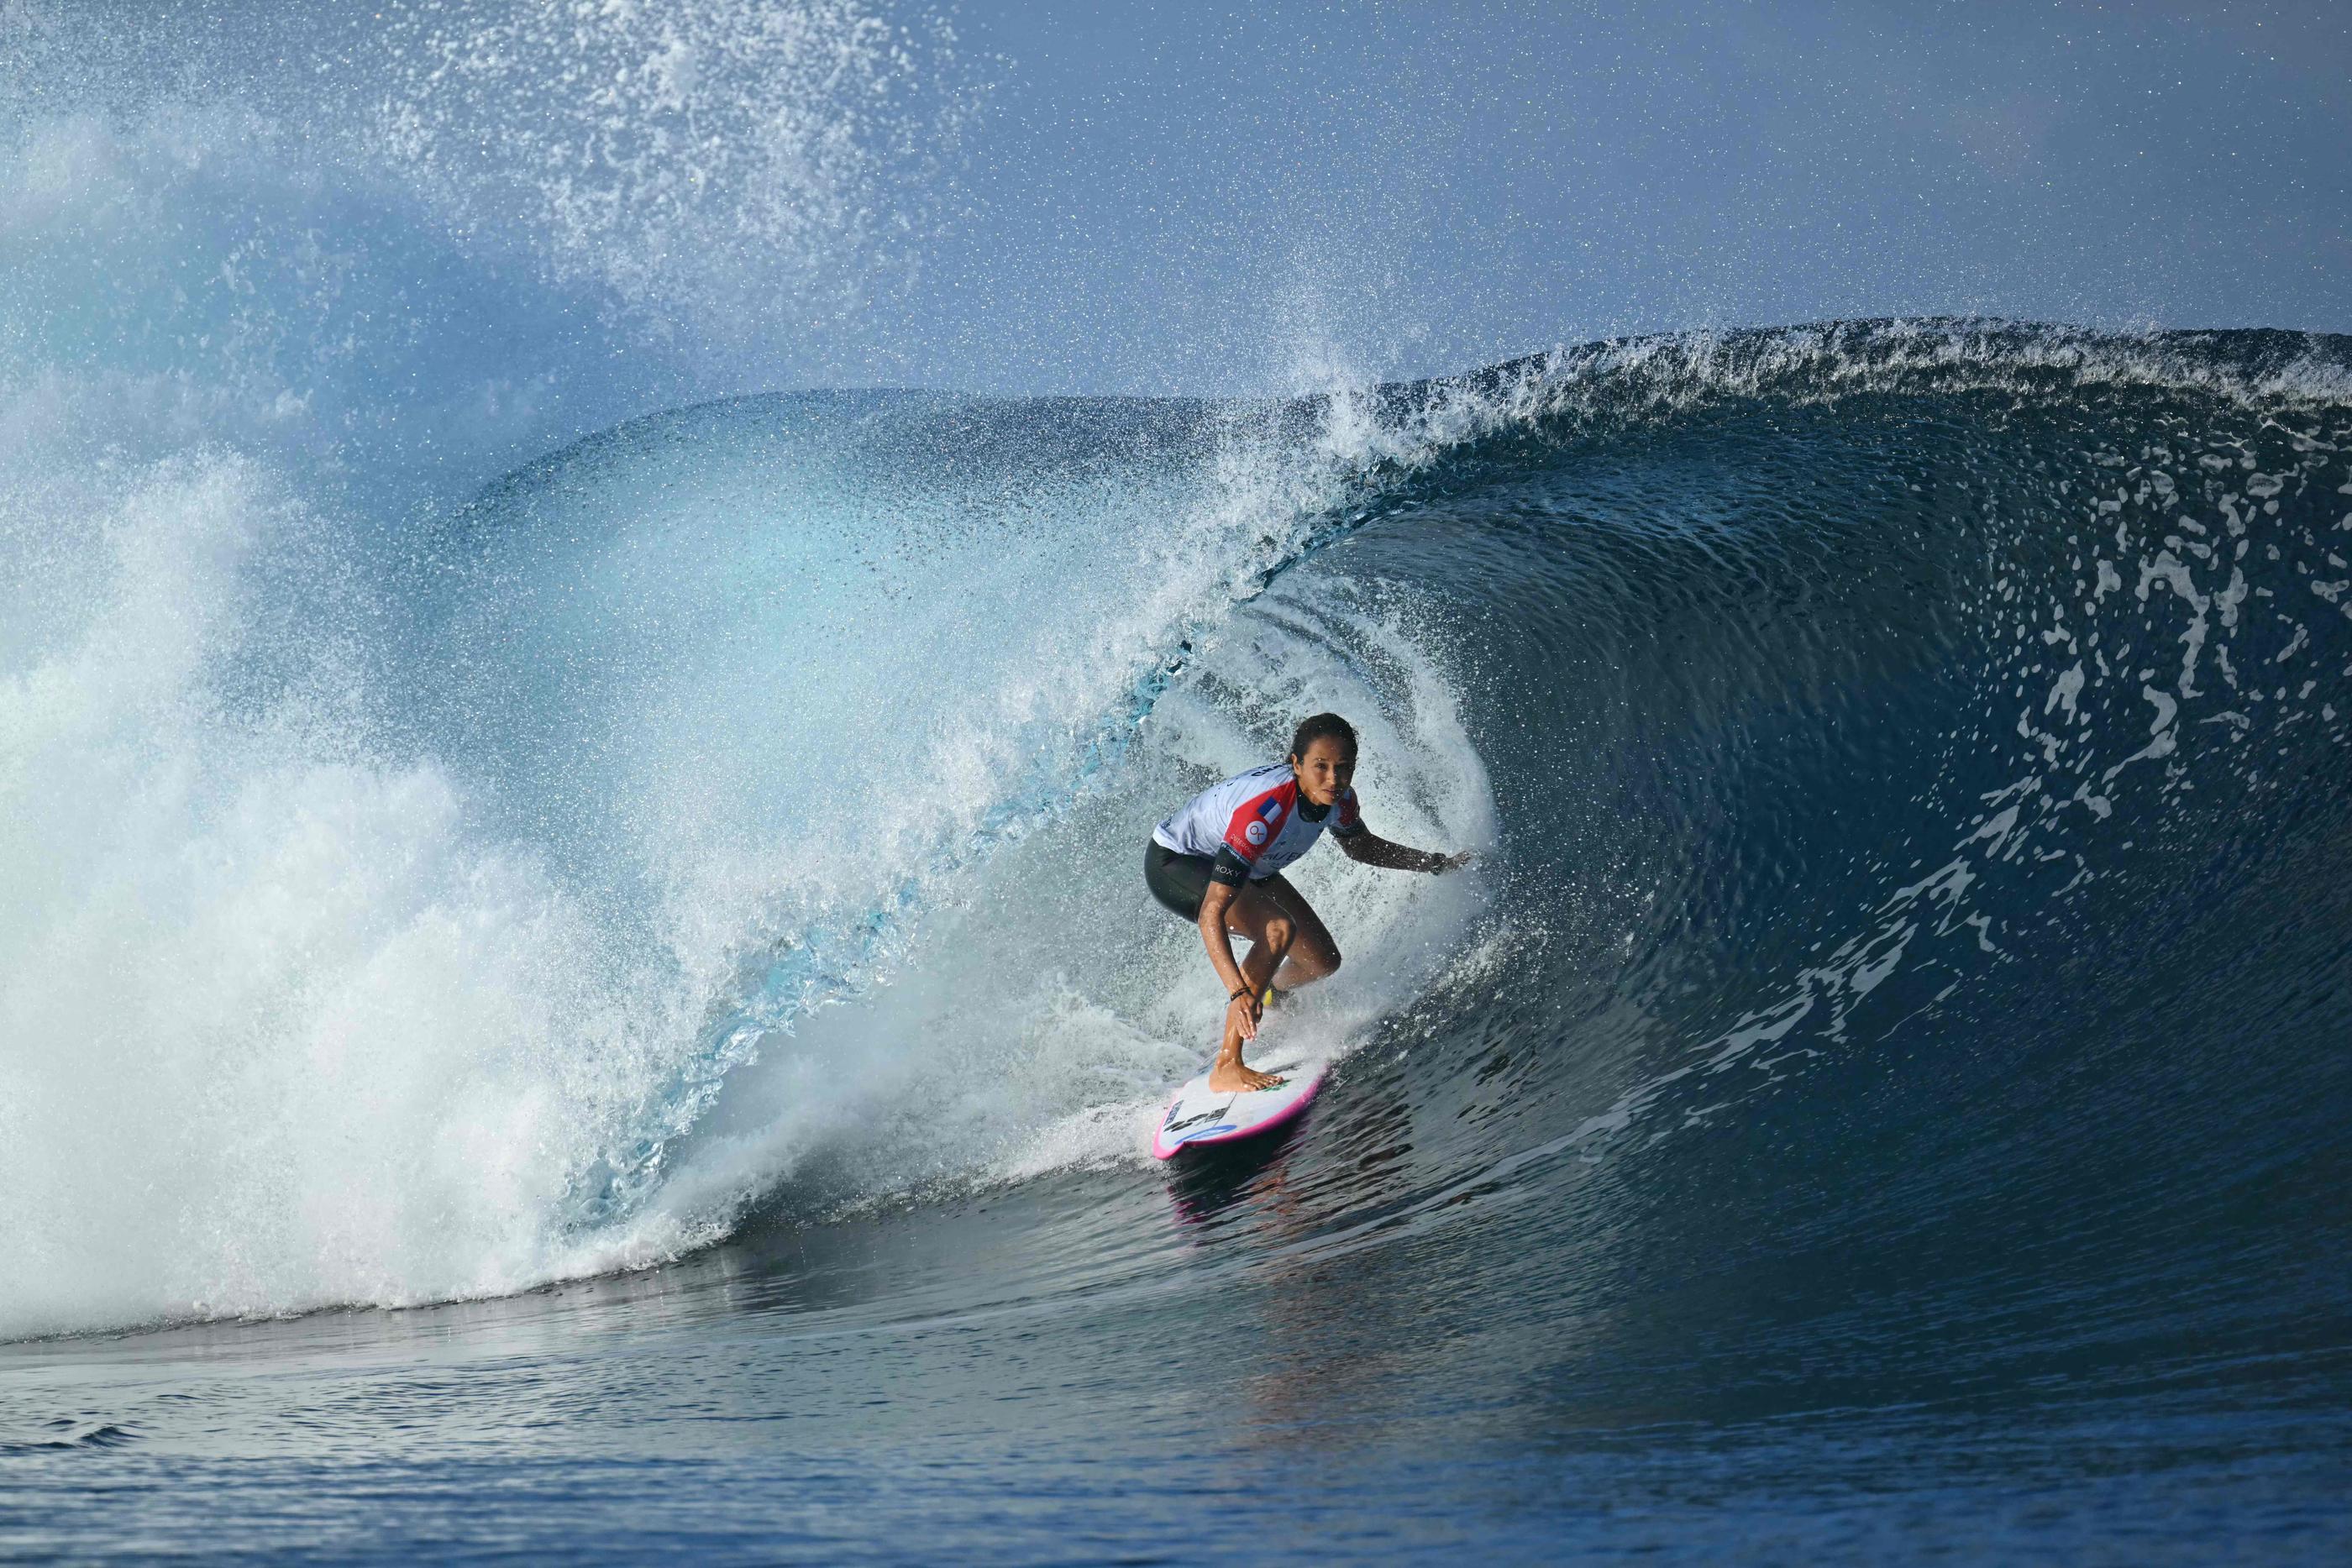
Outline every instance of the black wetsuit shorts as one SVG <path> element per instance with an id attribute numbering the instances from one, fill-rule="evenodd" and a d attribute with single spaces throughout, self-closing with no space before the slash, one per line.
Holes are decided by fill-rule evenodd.
<path id="1" fill-rule="evenodd" d="M 1239 887 L 1246 877 L 1246 865 L 1229 850 L 1222 850 L 1215 858 L 1178 852 L 1152 840 L 1146 841 L 1145 878 L 1150 892 L 1160 904 L 1187 922 L 1196 922 L 1209 883 L 1215 881 Z"/>

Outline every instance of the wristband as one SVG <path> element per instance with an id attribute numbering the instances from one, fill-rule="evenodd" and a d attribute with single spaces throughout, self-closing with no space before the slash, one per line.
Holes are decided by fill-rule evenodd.
<path id="1" fill-rule="evenodd" d="M 1248 988 L 1243 988 L 1229 992 L 1229 1000 L 1241 999 L 1248 997 L 1252 994 Z"/>

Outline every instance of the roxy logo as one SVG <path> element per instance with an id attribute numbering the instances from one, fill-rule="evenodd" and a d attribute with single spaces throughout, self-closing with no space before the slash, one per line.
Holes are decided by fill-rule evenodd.
<path id="1" fill-rule="evenodd" d="M 1268 832 L 1265 823 L 1262 821 L 1252 821 L 1245 828 L 1245 837 L 1254 846 L 1262 846 L 1267 841 Z"/>

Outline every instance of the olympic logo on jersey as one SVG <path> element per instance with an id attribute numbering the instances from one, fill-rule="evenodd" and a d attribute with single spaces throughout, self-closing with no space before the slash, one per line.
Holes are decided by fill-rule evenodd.
<path id="1" fill-rule="evenodd" d="M 1267 841 L 1268 832 L 1265 823 L 1262 821 L 1253 821 L 1245 827 L 1244 833 L 1249 842 L 1255 846 L 1262 846 Z"/>

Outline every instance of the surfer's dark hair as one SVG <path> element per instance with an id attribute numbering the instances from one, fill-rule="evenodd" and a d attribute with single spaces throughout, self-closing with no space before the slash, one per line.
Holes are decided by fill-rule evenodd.
<path id="1" fill-rule="evenodd" d="M 1351 756 L 1359 750 L 1357 734 L 1348 721 L 1335 714 L 1327 712 L 1307 717 L 1297 727 L 1289 754 L 1292 758 L 1301 758 L 1316 740 L 1328 737 L 1339 739 Z"/>

